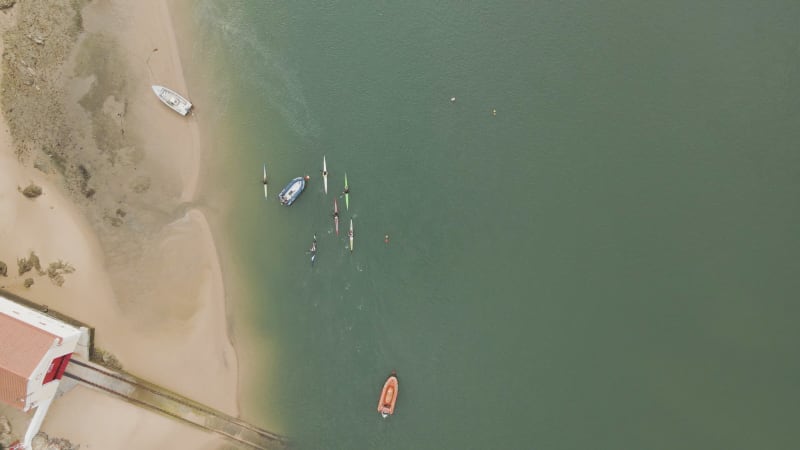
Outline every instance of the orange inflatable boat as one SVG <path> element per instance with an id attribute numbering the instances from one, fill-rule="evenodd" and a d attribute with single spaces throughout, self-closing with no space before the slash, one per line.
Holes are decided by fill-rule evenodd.
<path id="1" fill-rule="evenodd" d="M 383 387 L 379 401 L 377 410 L 384 418 L 394 413 L 395 406 L 398 392 L 398 380 L 394 371 L 393 371 L 386 381 Z"/>

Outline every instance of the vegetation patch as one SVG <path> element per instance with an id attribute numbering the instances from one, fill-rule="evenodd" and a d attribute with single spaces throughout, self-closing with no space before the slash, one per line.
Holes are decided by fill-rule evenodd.
<path id="1" fill-rule="evenodd" d="M 91 361 L 113 370 L 122 371 L 122 364 L 114 355 L 109 352 L 99 348 L 98 347 L 94 347 L 91 352 L 90 357 Z"/>

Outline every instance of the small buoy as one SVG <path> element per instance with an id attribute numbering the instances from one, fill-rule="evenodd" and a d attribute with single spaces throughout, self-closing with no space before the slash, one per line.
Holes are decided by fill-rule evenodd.
<path id="1" fill-rule="evenodd" d="M 387 245 L 389 242 L 389 236 L 387 233 L 384 238 L 384 241 Z"/>
<path id="2" fill-rule="evenodd" d="M 310 176 L 308 175 L 307 175 L 304 177 L 305 181 L 309 181 L 310 180 Z"/>
<path id="3" fill-rule="evenodd" d="M 496 116 L 497 111 L 495 110 L 497 109 L 492 108 L 491 112 L 492 114 L 492 116 Z"/>
<path id="4" fill-rule="evenodd" d="M 451 103 L 454 103 L 456 101 L 456 97 L 451 97 L 450 100 Z"/>

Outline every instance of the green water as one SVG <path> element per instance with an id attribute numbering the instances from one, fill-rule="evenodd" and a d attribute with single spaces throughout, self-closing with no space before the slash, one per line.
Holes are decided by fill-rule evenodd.
<path id="1" fill-rule="evenodd" d="M 195 63 L 211 61 L 212 72 L 188 77 L 218 83 L 205 96 L 216 105 L 197 114 L 221 136 L 205 167 L 204 200 L 220 225 L 234 277 L 250 286 L 248 321 L 270 348 L 267 363 L 272 366 L 262 391 L 243 397 L 245 409 L 269 411 L 300 449 L 796 449 L 800 366 L 797 356 L 800 230 L 800 4 L 796 2 L 470 1 L 199 1 L 190 6 L 196 37 L 190 54 Z M 346 171 L 351 185 L 351 210 L 342 210 L 342 228 L 353 217 L 356 237 L 354 253 L 346 249 L 346 233 L 333 234 L 332 207 Z M 381 385 L 392 369 L 399 373 L 400 393 L 395 416 L 383 421 L 375 410 Z M 307 189 L 292 208 L 280 207 L 274 195 L 292 177 L 311 174 Z M 270 167 L 272 199 L 264 200 L 260 182 L 262 163 Z M 319 238 L 319 258 L 312 268 L 306 251 L 315 232 Z M 323 194 L 319 172 L 326 155 L 331 193 Z"/>

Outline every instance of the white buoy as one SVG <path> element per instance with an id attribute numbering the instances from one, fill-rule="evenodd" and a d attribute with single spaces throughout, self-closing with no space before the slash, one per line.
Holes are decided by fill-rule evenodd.
<path id="1" fill-rule="evenodd" d="M 456 97 L 451 97 L 450 101 L 452 102 L 450 103 L 454 103 L 456 101 Z"/>

